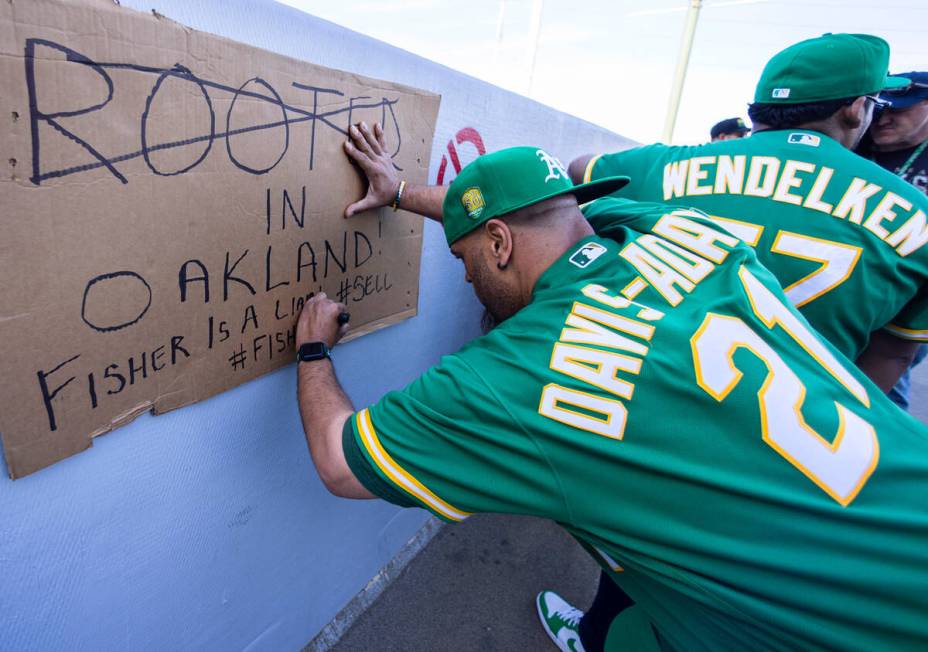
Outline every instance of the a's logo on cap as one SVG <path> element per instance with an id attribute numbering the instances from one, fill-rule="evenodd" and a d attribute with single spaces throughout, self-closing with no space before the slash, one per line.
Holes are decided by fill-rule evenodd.
<path id="1" fill-rule="evenodd" d="M 787 141 L 790 144 L 800 144 L 814 147 L 818 147 L 821 141 L 819 136 L 803 133 L 789 133 Z"/>
<path id="2" fill-rule="evenodd" d="M 556 158 L 550 155 L 543 150 L 540 149 L 536 151 L 536 155 L 547 165 L 548 173 L 544 180 L 546 184 L 548 181 L 563 178 L 569 180 L 569 176 L 567 171 L 561 162 Z"/>
<path id="3" fill-rule="evenodd" d="M 471 187 L 464 192 L 461 197 L 461 202 L 468 216 L 473 219 L 478 219 L 485 207 L 485 201 L 479 187 Z"/>
<path id="4" fill-rule="evenodd" d="M 772 90 L 772 98 L 777 99 L 785 99 L 789 98 L 791 92 L 791 88 L 776 88 Z"/>
<path id="5" fill-rule="evenodd" d="M 584 245 L 570 256 L 569 262 L 579 268 L 584 268 L 588 266 L 604 253 L 607 251 L 605 247 L 595 242 L 591 242 Z"/>

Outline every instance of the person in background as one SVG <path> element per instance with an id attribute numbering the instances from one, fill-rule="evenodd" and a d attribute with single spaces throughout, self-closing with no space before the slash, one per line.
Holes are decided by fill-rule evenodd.
<path id="1" fill-rule="evenodd" d="M 715 124 L 710 131 L 711 142 L 738 139 L 747 137 L 751 131 L 742 118 L 738 117 L 723 120 Z"/>
<path id="2" fill-rule="evenodd" d="M 873 123 L 864 144 L 859 153 L 913 185 L 928 196 L 928 71 L 914 71 L 894 76 L 911 79 L 911 84 L 904 88 L 883 92 L 881 98 L 891 104 Z M 928 347 L 923 345 L 916 354 L 910 367 L 901 377 L 889 393 L 889 397 L 902 408 L 907 410 L 910 403 L 910 370 L 924 359 L 928 351 Z"/>
<path id="3" fill-rule="evenodd" d="M 919 189 L 923 193 L 928 195 L 928 71 L 902 73 L 894 76 L 910 79 L 911 83 L 906 87 L 882 93 L 880 98 L 891 103 L 873 123 L 869 132 L 869 146 L 862 152 L 869 158 Z"/>

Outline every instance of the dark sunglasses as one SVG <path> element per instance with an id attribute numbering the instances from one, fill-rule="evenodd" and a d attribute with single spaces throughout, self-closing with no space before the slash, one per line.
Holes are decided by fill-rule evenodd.
<path id="1" fill-rule="evenodd" d="M 879 97 L 866 95 L 868 96 L 862 96 L 867 100 L 872 101 L 874 105 L 873 110 L 872 117 L 875 121 L 885 110 L 891 109 L 891 102 L 879 98 Z"/>

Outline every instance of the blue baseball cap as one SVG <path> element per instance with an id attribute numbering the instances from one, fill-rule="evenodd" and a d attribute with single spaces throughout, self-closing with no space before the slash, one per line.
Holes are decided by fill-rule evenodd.
<path id="1" fill-rule="evenodd" d="M 891 103 L 889 108 L 899 110 L 908 108 L 924 100 L 928 100 L 928 72 L 924 71 L 913 71 L 911 72 L 901 73 L 893 76 L 910 79 L 911 83 L 907 86 L 896 89 L 884 90 L 879 97 Z"/>

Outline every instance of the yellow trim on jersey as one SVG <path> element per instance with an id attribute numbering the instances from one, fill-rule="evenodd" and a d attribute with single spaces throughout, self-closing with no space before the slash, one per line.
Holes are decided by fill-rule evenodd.
<path id="1" fill-rule="evenodd" d="M 609 555 L 604 551 L 598 547 L 593 546 L 594 550 L 598 553 L 612 571 L 618 573 L 624 572 L 624 568 L 619 564 Z"/>
<path id="2" fill-rule="evenodd" d="M 445 518 L 452 521 L 462 521 L 471 514 L 455 508 L 437 496 L 398 464 L 383 447 L 378 438 L 369 413 L 369 409 L 365 408 L 355 415 L 357 430 L 369 456 L 383 473 L 398 487 Z"/>
<path id="3" fill-rule="evenodd" d="M 595 156 L 589 160 L 585 168 L 582 183 L 588 183 L 592 180 L 592 176 L 593 168 L 595 164 L 602 156 L 601 154 Z"/>
<path id="4" fill-rule="evenodd" d="M 883 328 L 893 334 L 903 339 L 918 341 L 928 341 L 928 330 L 921 330 L 909 329 L 893 324 L 886 324 Z"/>
<path id="5" fill-rule="evenodd" d="M 638 276 L 626 285 L 620 292 L 621 295 L 630 300 L 634 299 L 644 290 L 648 287 L 647 282 L 643 280 L 640 276 Z"/>

